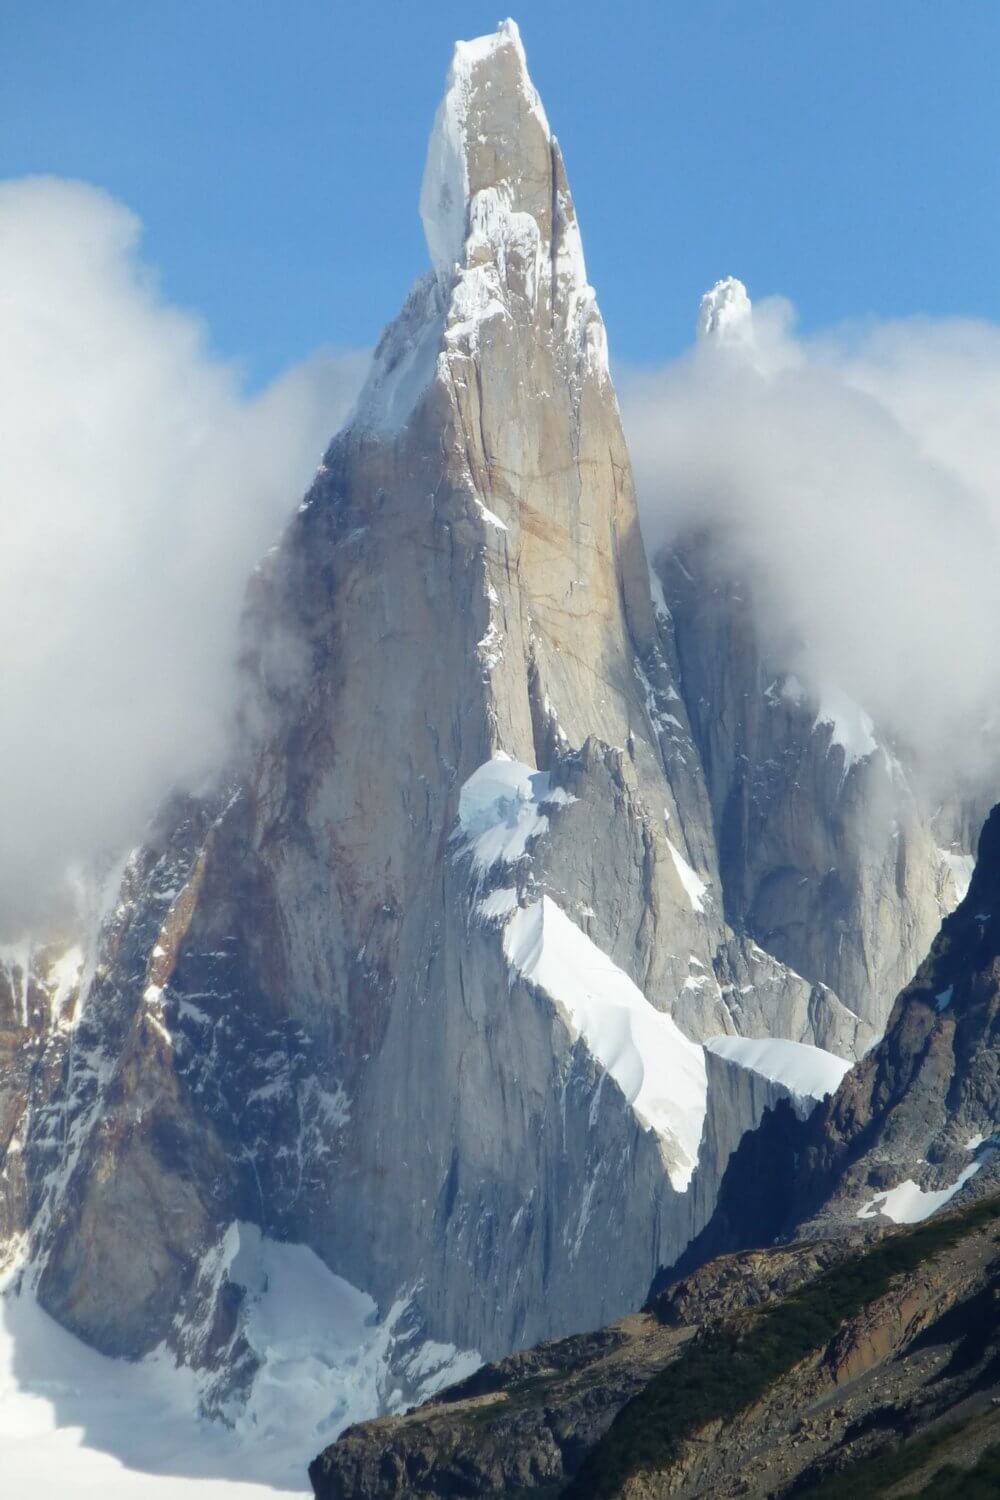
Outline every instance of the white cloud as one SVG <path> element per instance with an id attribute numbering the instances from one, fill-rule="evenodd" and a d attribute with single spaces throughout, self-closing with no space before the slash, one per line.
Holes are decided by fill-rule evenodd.
<path id="1" fill-rule="evenodd" d="M 255 563 L 280 532 L 352 398 L 366 363 L 361 355 L 316 356 L 252 398 L 243 395 L 237 371 L 211 354 L 200 322 L 165 303 L 137 253 L 140 225 L 122 205 L 92 187 L 52 178 L 0 183 L 0 610 L 0 689 L 4 724 L 0 743 L 0 928 L 33 920 L 52 902 L 68 864 L 135 840 L 161 796 L 175 784 L 192 785 L 223 759 L 234 696 L 236 631 L 246 582 Z"/>
<path id="2" fill-rule="evenodd" d="M 815 340 L 795 337 L 791 305 L 774 298 L 755 308 L 749 337 L 706 340 L 660 372 L 628 372 L 621 383 L 626 429 L 635 465 L 644 532 L 651 555 L 693 528 L 711 527 L 726 567 L 750 582 L 759 625 L 778 663 L 819 689 L 829 687 L 851 695 L 888 731 L 916 750 L 927 771 L 942 787 L 995 768 L 982 733 L 1000 705 L 1000 654 L 995 645 L 1000 624 L 1000 328 L 983 323 L 916 320 L 838 332 Z"/>

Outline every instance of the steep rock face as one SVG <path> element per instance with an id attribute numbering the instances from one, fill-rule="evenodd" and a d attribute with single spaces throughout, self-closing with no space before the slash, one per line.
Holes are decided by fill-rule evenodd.
<path id="1" fill-rule="evenodd" d="M 0 950 L 0 1195 L 0 1266 L 13 1254 L 30 1221 L 29 1184 L 31 1171 L 26 1171 L 24 1149 L 32 1116 L 58 1085 L 61 1068 L 67 1053 L 83 975 L 84 953 L 78 944 L 52 940 L 41 946 L 27 942 Z"/>
<path id="2" fill-rule="evenodd" d="M 718 1182 L 745 1135 L 754 1131 L 768 1114 L 784 1101 L 797 1120 L 808 1119 L 823 1098 L 835 1089 L 848 1064 L 807 1045 L 784 1043 L 786 1056 L 775 1059 L 769 1067 L 767 1059 L 754 1056 L 752 1043 L 747 1053 L 738 1039 L 724 1037 L 711 1040 L 704 1050 L 710 1097 L 714 1101 L 705 1122 L 701 1161 Z M 817 1077 L 814 1066 L 809 1077 L 813 1058 L 822 1058 L 825 1063 Z M 726 1046 L 736 1040 L 735 1048 Z"/>
<path id="3" fill-rule="evenodd" d="M 763 640 L 752 588 L 736 567 L 725 535 L 705 527 L 686 532 L 656 559 L 679 688 L 701 765 L 711 806 L 725 916 L 737 932 L 747 934 L 783 964 L 828 990 L 860 1018 L 868 1043 L 881 1033 L 895 997 L 920 964 L 944 916 L 964 894 L 984 811 L 972 790 L 929 804 L 912 769 L 863 710 L 833 684 L 807 684 L 797 679 L 775 641 Z M 698 329 L 712 356 L 763 382 L 767 376 L 756 370 L 752 308 L 742 284 L 729 278 L 704 296 Z"/>
<path id="4" fill-rule="evenodd" d="M 251 1222 L 273 1238 L 301 1240 L 384 1308 L 409 1297 L 433 1337 L 488 1353 L 615 1315 L 639 1299 L 657 1263 L 678 1253 L 710 1210 L 717 1167 L 696 1168 L 707 1102 L 703 1054 L 668 1018 L 672 1007 L 690 1031 L 730 1029 L 712 966 L 715 949 L 731 941 L 718 910 L 708 806 L 696 768 L 673 782 L 665 773 L 657 718 L 676 697 L 662 653 L 601 325 L 584 267 L 561 158 L 529 78 L 515 27 L 458 49 L 430 147 L 422 204 L 434 266 L 383 340 L 353 421 L 334 443 L 282 546 L 253 587 L 260 751 L 211 802 L 166 811 L 158 838 L 132 862 L 80 1021 L 86 1044 L 68 1063 L 47 1141 L 69 1143 L 55 1169 L 37 1172 L 32 1228 L 40 1298 L 64 1323 L 109 1352 L 139 1354 L 166 1337 L 188 1358 L 210 1366 L 236 1360 L 242 1288 L 211 1270 L 231 1224 Z M 650 1097 L 647 1046 L 666 1068 Z M 600 974 L 581 1000 L 580 974 Z"/>
<path id="5" fill-rule="evenodd" d="M 984 825 L 976 868 L 965 901 L 944 922 L 925 961 L 896 1001 L 883 1042 L 848 1077 L 816 1119 L 808 1164 L 825 1187 L 818 1222 L 876 1216 L 907 1222 L 926 1217 L 964 1190 L 967 1195 L 989 1191 L 1000 1175 L 996 1140 L 1000 1131 L 1000 808 L 995 808 Z M 810 1213 L 806 1198 L 800 1218 Z"/>
<path id="6" fill-rule="evenodd" d="M 1000 809 L 995 808 L 984 825 L 970 889 L 961 905 L 947 918 L 913 980 L 897 997 L 884 1038 L 844 1078 L 838 1089 L 804 1122 L 780 1099 L 754 1132 L 745 1134 L 727 1164 L 712 1217 L 673 1269 L 685 1270 L 725 1251 L 794 1234 L 857 1233 L 872 1224 L 921 1222 L 948 1205 L 995 1192 L 1000 1175 L 1000 1070 L 998 910 L 1000 906 Z"/>
<path id="7" fill-rule="evenodd" d="M 710 536 L 693 538 L 660 564 L 677 643 L 681 686 L 703 762 L 714 815 L 727 917 L 783 962 L 831 990 L 878 1034 L 894 996 L 915 970 L 940 923 L 947 875 L 929 830 L 897 760 L 877 743 L 873 725 L 856 705 L 812 700 L 795 680 L 768 662 L 755 636 L 747 591 L 719 576 Z"/>

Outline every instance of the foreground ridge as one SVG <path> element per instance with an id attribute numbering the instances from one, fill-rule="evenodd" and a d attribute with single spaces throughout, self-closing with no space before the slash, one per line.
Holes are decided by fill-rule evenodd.
<path id="1" fill-rule="evenodd" d="M 919 1228 L 889 1233 L 860 1251 L 841 1243 L 802 1244 L 715 1261 L 658 1296 L 647 1311 L 602 1332 L 543 1347 L 488 1368 L 415 1413 L 352 1429 L 316 1460 L 309 1471 L 318 1500 L 515 1493 L 598 1500 L 621 1496 L 827 1496 L 862 1492 L 876 1496 L 904 1477 L 918 1484 L 948 1463 L 995 1465 L 1000 1445 L 1000 1341 L 992 1308 L 997 1296 L 1000 1199 L 993 1198 Z"/>

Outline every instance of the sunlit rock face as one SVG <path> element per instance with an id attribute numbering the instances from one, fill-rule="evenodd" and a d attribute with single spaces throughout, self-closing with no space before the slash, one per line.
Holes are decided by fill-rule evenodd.
<path id="1" fill-rule="evenodd" d="M 201 1373 L 204 1404 L 234 1420 L 283 1344 L 259 1336 L 274 1242 L 303 1247 L 338 1281 L 345 1306 L 374 1308 L 364 1345 L 370 1406 L 406 1403 L 476 1359 L 613 1319 L 641 1302 L 656 1268 L 675 1259 L 707 1221 L 729 1154 L 766 1108 L 797 1085 L 701 1047 L 713 1037 L 775 1038 L 851 1061 L 871 1040 L 884 1014 L 854 980 L 917 910 L 910 886 L 862 841 L 868 774 L 815 728 L 816 711 L 770 691 L 752 641 L 733 645 L 730 601 L 683 595 L 666 562 L 651 583 L 597 301 L 589 285 L 562 156 L 530 78 L 516 27 L 508 21 L 494 35 L 458 45 L 431 139 L 420 203 L 432 265 L 383 337 L 353 417 L 332 442 L 309 492 L 249 590 L 247 750 L 208 797 L 171 802 L 108 895 L 73 990 L 72 1046 L 62 1035 L 52 979 L 53 1023 L 39 1040 L 19 1016 L 2 1038 L 12 1060 L 4 1232 L 23 1246 L 25 1278 L 57 1320 L 105 1352 L 139 1357 L 163 1343 Z M 781 873 L 790 844 L 821 880 L 849 848 L 834 900 Z M 839 969 L 811 926 L 837 907 Z"/>

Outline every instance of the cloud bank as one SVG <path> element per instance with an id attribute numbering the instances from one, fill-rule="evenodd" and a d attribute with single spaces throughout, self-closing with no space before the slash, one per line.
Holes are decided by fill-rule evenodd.
<path id="1" fill-rule="evenodd" d="M 887 734 L 907 746 L 942 792 L 963 776 L 992 778 L 996 764 L 984 734 L 1000 707 L 1000 327 L 976 322 L 915 320 L 843 330 L 816 340 L 796 337 L 791 305 L 773 298 L 752 310 L 739 283 L 727 282 L 706 295 L 699 321 L 700 341 L 689 354 L 657 372 L 629 372 L 620 383 L 626 429 L 635 467 L 644 534 L 651 556 L 698 526 L 712 527 L 725 567 L 750 583 L 760 629 L 778 667 L 793 672 L 816 690 L 831 689 L 857 700 Z"/>
<path id="2" fill-rule="evenodd" d="M 8 936 L 52 909 L 69 866 L 134 843 L 160 798 L 174 785 L 193 786 L 224 759 L 236 689 L 234 661 L 241 603 L 252 568 L 280 531 L 355 394 L 366 360 L 360 355 L 319 356 L 291 370 L 256 397 L 243 394 L 237 370 L 212 355 L 199 321 L 164 302 L 138 252 L 140 224 L 122 205 L 90 186 L 51 178 L 0 183 L 0 644 L 0 934 Z"/>

